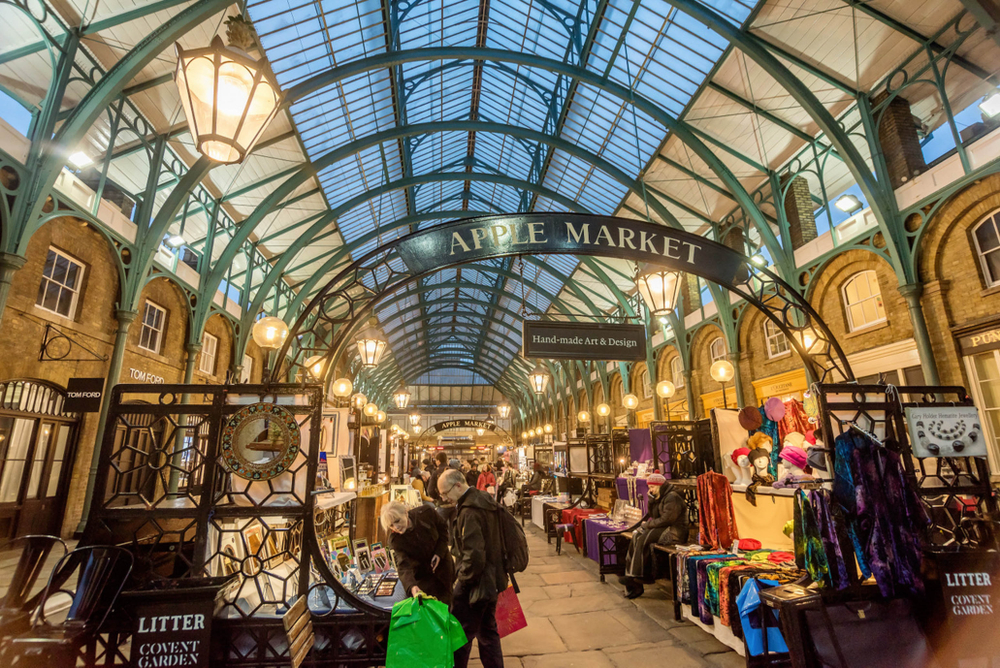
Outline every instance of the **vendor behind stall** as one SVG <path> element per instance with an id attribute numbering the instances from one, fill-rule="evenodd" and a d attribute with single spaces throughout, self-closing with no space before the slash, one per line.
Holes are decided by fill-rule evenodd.
<path id="1" fill-rule="evenodd" d="M 647 478 L 648 490 L 649 519 L 645 521 L 633 532 L 626 558 L 626 574 L 618 579 L 626 588 L 626 598 L 632 599 L 641 596 L 644 592 L 643 582 L 649 583 L 653 582 L 653 546 L 657 544 L 674 544 L 686 541 L 688 533 L 687 511 L 685 502 L 679 493 L 671 486 L 664 486 L 666 480 L 663 475 L 656 471 Z"/>

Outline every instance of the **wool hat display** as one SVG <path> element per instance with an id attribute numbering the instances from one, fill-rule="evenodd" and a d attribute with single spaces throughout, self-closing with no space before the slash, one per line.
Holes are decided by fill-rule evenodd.
<path id="1" fill-rule="evenodd" d="M 783 447 L 794 446 L 803 449 L 806 438 L 801 432 L 790 432 L 784 436 Z"/>
<path id="2" fill-rule="evenodd" d="M 743 551 L 749 551 L 758 550 L 762 548 L 762 543 L 758 540 L 750 538 L 739 539 L 738 545 L 739 549 Z"/>
<path id="3" fill-rule="evenodd" d="M 762 432 L 756 432 L 749 437 L 747 443 L 747 448 L 751 450 L 756 449 L 763 449 L 767 451 L 771 449 L 773 444 L 772 437 Z"/>
<path id="4" fill-rule="evenodd" d="M 744 455 L 749 456 L 750 452 L 750 449 L 746 447 L 741 447 L 734 450 L 731 454 L 732 461 L 738 465 L 738 461 L 739 457 Z"/>
<path id="5" fill-rule="evenodd" d="M 771 397 L 764 403 L 765 414 L 769 420 L 777 422 L 783 419 L 785 412 L 785 406 L 779 397 Z"/>
<path id="6" fill-rule="evenodd" d="M 759 410 L 753 406 L 746 406 L 739 411 L 738 420 L 741 427 L 749 431 L 755 431 L 762 426 L 762 419 Z"/>
<path id="7" fill-rule="evenodd" d="M 767 449 L 761 448 L 755 448 L 749 452 L 748 457 L 750 460 L 752 462 L 761 457 L 765 458 L 769 458 L 769 453 Z"/>
<path id="8" fill-rule="evenodd" d="M 647 485 L 662 485 L 666 482 L 666 478 L 658 472 L 654 472 L 647 477 Z"/>
<path id="9" fill-rule="evenodd" d="M 810 467 L 822 471 L 827 471 L 828 469 L 826 454 L 826 449 L 821 447 L 809 447 L 807 450 L 807 460 Z"/>
<path id="10" fill-rule="evenodd" d="M 808 459 L 806 451 L 800 447 L 792 445 L 787 445 L 779 452 L 779 457 L 791 465 L 804 470 L 808 468 Z"/>

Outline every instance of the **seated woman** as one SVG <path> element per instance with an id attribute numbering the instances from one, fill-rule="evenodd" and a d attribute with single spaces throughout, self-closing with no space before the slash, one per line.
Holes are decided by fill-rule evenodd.
<path id="1" fill-rule="evenodd" d="M 663 486 L 667 479 L 656 471 L 647 478 L 649 493 L 649 518 L 633 532 L 626 558 L 626 574 L 618 579 L 626 588 L 626 598 L 632 599 L 641 596 L 644 592 L 643 582 L 649 583 L 653 582 L 653 546 L 657 544 L 674 544 L 686 541 L 688 534 L 687 509 L 683 497 L 671 486 Z"/>
<path id="2" fill-rule="evenodd" d="M 455 576 L 454 562 L 448 547 L 449 532 L 446 522 L 433 506 L 421 505 L 408 511 L 401 502 L 388 502 L 381 508 L 380 518 L 382 525 L 389 532 L 388 546 L 394 550 L 399 578 L 408 596 L 414 597 L 421 593 L 432 596 L 450 605 Z"/>

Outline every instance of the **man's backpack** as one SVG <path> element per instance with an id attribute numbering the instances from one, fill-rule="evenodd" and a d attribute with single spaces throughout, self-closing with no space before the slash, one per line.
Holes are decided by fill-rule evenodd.
<path id="1" fill-rule="evenodd" d="M 501 506 L 495 511 L 498 517 L 499 530 L 502 544 L 503 563 L 506 572 L 511 576 L 515 573 L 523 572 L 527 568 L 529 560 L 529 552 L 524 531 L 513 515 Z M 514 582 L 515 590 L 517 590 L 516 580 Z"/>

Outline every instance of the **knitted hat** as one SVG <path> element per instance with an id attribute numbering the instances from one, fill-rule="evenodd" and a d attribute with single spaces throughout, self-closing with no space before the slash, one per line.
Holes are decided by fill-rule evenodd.
<path id="1" fill-rule="evenodd" d="M 766 449 L 762 448 L 755 448 L 749 452 L 748 457 L 751 462 L 761 457 L 765 458 L 769 458 L 769 453 Z"/>
<path id="2" fill-rule="evenodd" d="M 790 432 L 785 435 L 783 442 L 784 447 L 794 446 L 798 448 L 804 448 L 805 436 L 799 432 Z"/>
<path id="3" fill-rule="evenodd" d="M 666 482 L 666 478 L 658 472 L 654 472 L 647 477 L 647 485 L 662 485 Z"/>
<path id="4" fill-rule="evenodd" d="M 810 467 L 822 471 L 827 471 L 828 469 L 826 454 L 826 449 L 821 447 L 809 447 L 807 450 L 807 460 Z"/>
<path id="5" fill-rule="evenodd" d="M 750 452 L 750 449 L 745 447 L 741 447 L 734 450 L 731 454 L 732 461 L 738 465 L 740 465 L 738 461 L 739 457 L 744 455 L 749 456 Z"/>
<path id="6" fill-rule="evenodd" d="M 779 452 L 779 457 L 791 465 L 804 470 L 808 467 L 808 459 L 806 451 L 800 447 L 792 445 L 787 445 Z"/>
<path id="7" fill-rule="evenodd" d="M 746 406 L 739 411 L 738 418 L 740 426 L 749 431 L 755 431 L 762 426 L 762 419 L 759 410 L 753 406 Z"/>
<path id="8" fill-rule="evenodd" d="M 785 406 L 779 397 L 771 397 L 765 402 L 764 407 L 767 418 L 776 422 L 782 420 L 785 414 Z"/>

